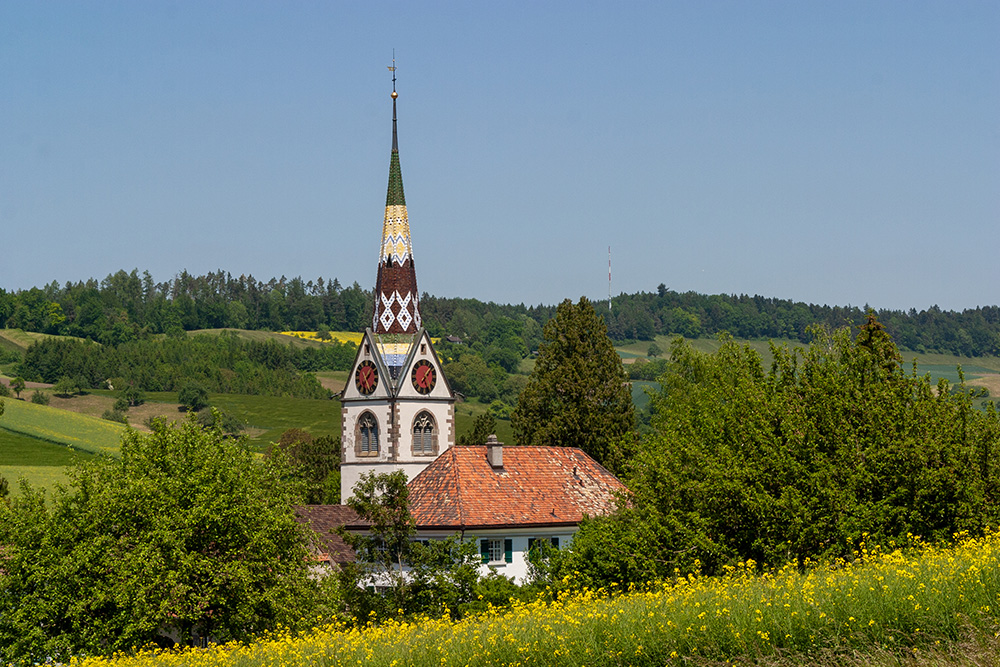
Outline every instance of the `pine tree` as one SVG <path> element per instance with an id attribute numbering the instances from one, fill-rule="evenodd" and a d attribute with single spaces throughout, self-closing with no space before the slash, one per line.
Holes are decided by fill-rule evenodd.
<path id="1" fill-rule="evenodd" d="M 545 325 L 534 371 L 511 416 L 515 439 L 520 445 L 573 446 L 581 448 L 599 462 L 613 469 L 618 468 L 620 442 L 633 429 L 635 418 L 628 377 L 607 333 L 607 327 L 586 298 L 582 297 L 576 306 L 568 298 L 558 306 L 555 316 Z"/>

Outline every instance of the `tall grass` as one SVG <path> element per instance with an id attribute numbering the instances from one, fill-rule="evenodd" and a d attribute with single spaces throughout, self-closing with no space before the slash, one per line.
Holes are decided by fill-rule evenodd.
<path id="1" fill-rule="evenodd" d="M 315 665 L 551 665 L 651 665 L 726 662 L 812 661 L 830 656 L 881 655 L 888 662 L 923 651 L 945 653 L 960 638 L 971 634 L 992 642 L 1000 596 L 1000 533 L 979 539 L 965 538 L 951 548 L 923 546 L 891 553 L 860 551 L 855 561 L 812 566 L 803 573 L 792 567 L 759 575 L 751 562 L 720 577 L 691 577 L 624 592 L 585 590 L 498 609 L 454 623 L 447 619 L 392 620 L 354 629 L 332 625 L 297 636 L 276 636 L 248 645 L 224 645 L 205 650 L 146 652 L 132 657 L 74 660 L 77 667 L 173 667 Z"/>

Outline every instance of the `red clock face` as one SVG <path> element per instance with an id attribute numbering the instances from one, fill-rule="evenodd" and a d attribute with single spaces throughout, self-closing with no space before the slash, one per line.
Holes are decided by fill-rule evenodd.
<path id="1" fill-rule="evenodd" d="M 376 366 L 370 361 L 362 361 L 356 370 L 355 379 L 356 388 L 363 394 L 371 394 L 376 388 L 378 384 L 378 372 Z"/>
<path id="2" fill-rule="evenodd" d="M 434 366 L 428 361 L 424 360 L 420 360 L 414 366 L 411 375 L 411 380 L 414 387 L 420 394 L 427 394 L 432 391 L 436 383 L 436 374 Z"/>

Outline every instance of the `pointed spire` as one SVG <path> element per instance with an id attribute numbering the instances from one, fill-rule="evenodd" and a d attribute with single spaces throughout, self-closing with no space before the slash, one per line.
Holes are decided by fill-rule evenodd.
<path id="1" fill-rule="evenodd" d="M 418 296 L 409 227 L 398 152 L 396 101 L 398 97 L 396 90 L 395 61 L 393 57 L 393 65 L 389 68 L 393 73 L 393 114 L 392 147 L 381 248 L 376 287 L 372 329 L 377 334 L 415 334 L 421 325 L 418 307 Z"/>

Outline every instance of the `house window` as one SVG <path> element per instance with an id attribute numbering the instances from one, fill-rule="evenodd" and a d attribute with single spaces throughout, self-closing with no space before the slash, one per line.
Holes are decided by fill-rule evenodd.
<path id="1" fill-rule="evenodd" d="M 423 456 L 434 455 L 436 451 L 436 446 L 437 434 L 433 417 L 428 411 L 423 411 L 419 413 L 414 421 L 413 432 L 413 454 Z"/>
<path id="2" fill-rule="evenodd" d="M 424 343 L 422 343 L 420 347 L 420 351 L 422 355 L 425 354 L 426 354 L 426 344 Z"/>
<path id="3" fill-rule="evenodd" d="M 378 454 L 379 448 L 379 437 L 377 421 L 371 413 L 365 412 L 359 420 L 358 425 L 358 446 L 356 450 L 358 456 L 374 456 Z"/>
<path id="4" fill-rule="evenodd" d="M 541 538 L 528 538 L 528 550 L 531 551 L 537 548 L 540 550 L 550 546 L 553 549 L 559 549 L 559 537 L 543 537 Z"/>
<path id="5" fill-rule="evenodd" d="M 492 564 L 511 563 L 513 552 L 511 539 L 495 538 L 490 539 L 483 539 L 480 541 L 482 562 Z"/>

